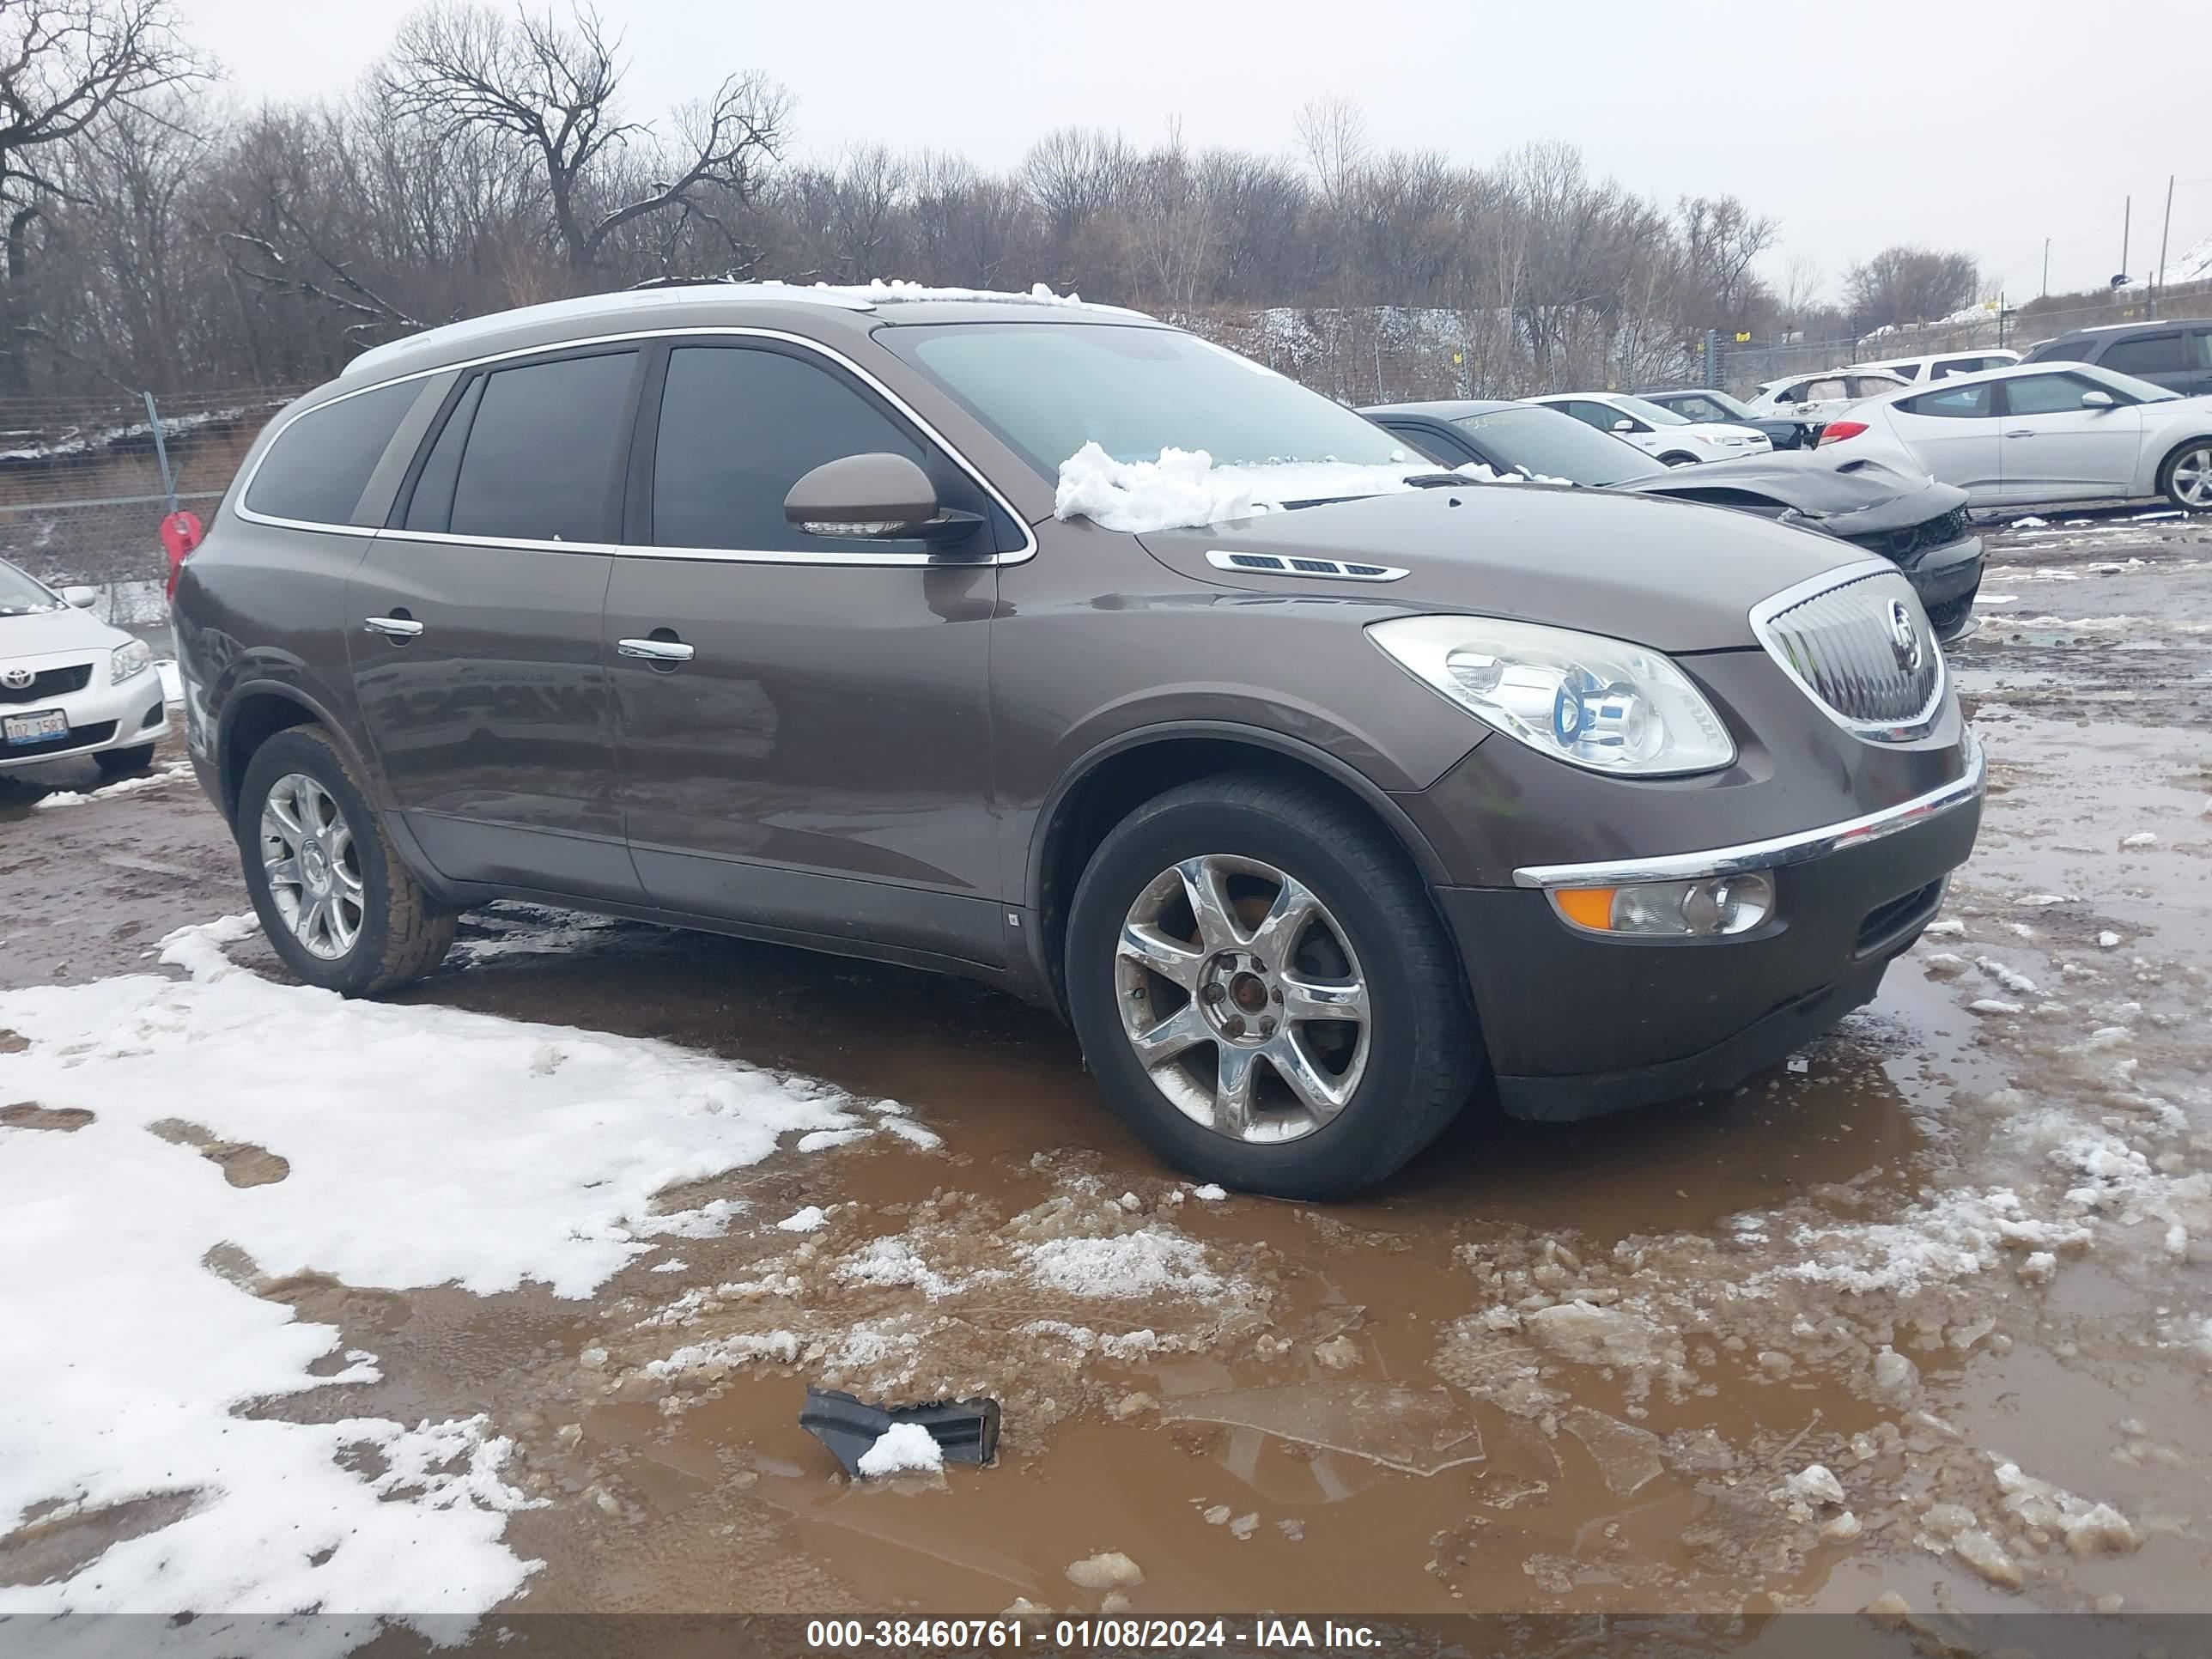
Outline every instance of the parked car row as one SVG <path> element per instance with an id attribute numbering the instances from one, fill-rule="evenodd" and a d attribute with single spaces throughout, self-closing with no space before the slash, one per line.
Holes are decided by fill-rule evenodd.
<path id="1" fill-rule="evenodd" d="M 1421 454 L 1449 468 L 1476 462 L 1498 472 L 1736 509 L 1839 538 L 1897 565 L 1917 592 L 1940 640 L 1954 639 L 1966 627 L 1981 576 L 1984 549 L 1967 523 L 1967 494 L 1911 467 L 1844 458 L 1761 454 L 1686 469 L 1660 465 L 1611 434 L 1561 418 L 1540 399 L 1526 402 L 1462 400 L 1377 406 L 1363 411 Z"/>
<path id="2" fill-rule="evenodd" d="M 1975 507 L 2024 506 L 2162 495 L 2185 511 L 2212 510 L 2212 397 L 2188 396 L 2092 362 L 2054 358 L 1949 379 L 1940 386 L 1891 392 L 1863 403 L 1825 429 L 1820 446 L 1902 454 L 1911 465 L 1964 489 Z"/>

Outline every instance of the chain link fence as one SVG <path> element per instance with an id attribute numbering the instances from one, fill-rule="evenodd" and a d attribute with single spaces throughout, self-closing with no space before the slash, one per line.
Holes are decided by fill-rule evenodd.
<path id="1" fill-rule="evenodd" d="M 172 501 L 206 517 L 227 488 L 245 452 L 270 416 L 304 387 L 178 392 L 155 400 L 151 419 L 144 395 L 123 392 L 67 398 L 0 398 L 0 556 L 52 585 L 82 584 L 100 589 L 97 613 L 122 627 L 156 623 L 166 615 L 163 595 L 167 561 L 157 532 Z"/>

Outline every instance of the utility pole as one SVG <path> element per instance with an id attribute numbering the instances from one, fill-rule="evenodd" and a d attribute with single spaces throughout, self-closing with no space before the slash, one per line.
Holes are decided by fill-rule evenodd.
<path id="1" fill-rule="evenodd" d="M 2044 249 L 2041 295 L 2045 298 L 2048 298 L 2048 277 L 2049 258 L 2051 239 L 2046 237 Z"/>
<path id="2" fill-rule="evenodd" d="M 2131 193 L 2125 199 L 2124 209 L 2124 227 L 2123 253 L 2120 267 L 2120 274 L 2124 279 L 2127 274 L 2131 226 Z"/>
<path id="3" fill-rule="evenodd" d="M 2170 173 L 2161 235 L 2158 269 L 2154 277 L 2150 305 L 2150 316 L 2154 319 L 2159 315 L 2158 307 L 2163 286 L 2166 262 L 2175 175 Z"/>

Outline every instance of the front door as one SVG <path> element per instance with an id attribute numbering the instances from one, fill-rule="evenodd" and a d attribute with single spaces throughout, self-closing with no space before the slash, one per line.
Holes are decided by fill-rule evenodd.
<path id="1" fill-rule="evenodd" d="M 648 371 L 631 468 L 627 546 L 615 562 L 605 619 L 632 857 L 656 905 L 829 943 L 839 939 L 992 963 L 1002 959 L 987 691 L 988 640 L 996 593 L 995 547 L 1018 544 L 1020 532 L 973 480 L 872 388 L 822 356 L 796 344 L 738 337 L 663 348 Z M 785 521 L 782 500 L 799 477 L 832 459 L 882 451 L 908 455 L 932 474 L 943 504 L 988 515 L 971 544 L 935 553 L 919 543 L 817 536 Z"/>
<path id="2" fill-rule="evenodd" d="M 621 834 L 609 689 L 600 643 L 601 615 L 612 564 L 627 434 L 641 354 L 633 349 L 563 356 L 463 376 L 428 447 L 349 586 L 347 623 L 352 669 L 365 721 L 399 810 L 431 864 L 453 879 L 634 901 L 643 897 Z"/>
<path id="3" fill-rule="evenodd" d="M 2013 378 L 2001 383 L 2007 407 L 2001 419 L 2002 501 L 2019 503 L 2125 495 L 2132 485 L 2141 441 L 2141 407 L 2118 403 L 2085 408 L 2081 400 L 2086 393 L 2112 392 L 2086 376 L 2062 372 Z"/>

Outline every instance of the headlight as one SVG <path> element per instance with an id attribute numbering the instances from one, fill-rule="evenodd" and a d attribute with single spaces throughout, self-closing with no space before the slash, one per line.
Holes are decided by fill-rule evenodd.
<path id="1" fill-rule="evenodd" d="M 142 641 L 133 640 L 128 643 L 113 650 L 111 656 L 111 684 L 121 684 L 149 668 L 153 659 L 149 647 Z"/>
<path id="2" fill-rule="evenodd" d="M 1636 643 L 1543 626 L 1474 617 L 1417 615 L 1370 624 L 1370 637 L 1410 673 L 1500 732 L 1538 751 L 1591 770 L 1629 775 L 1678 775 L 1717 769 L 1735 759 L 1735 746 L 1714 711 L 1686 676 L 1664 655 Z"/>

